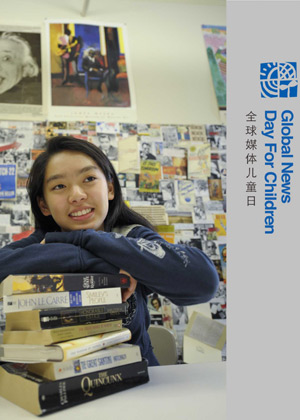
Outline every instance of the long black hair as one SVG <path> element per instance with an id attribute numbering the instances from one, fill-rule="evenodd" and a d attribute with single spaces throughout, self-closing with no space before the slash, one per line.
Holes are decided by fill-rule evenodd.
<path id="1" fill-rule="evenodd" d="M 102 171 L 107 181 L 113 183 L 114 189 L 114 198 L 109 201 L 109 208 L 107 216 L 104 222 L 104 230 L 108 232 L 114 227 L 117 227 L 134 224 L 140 224 L 154 230 L 153 226 L 142 216 L 131 209 L 124 202 L 118 177 L 110 161 L 102 151 L 96 146 L 84 140 L 77 139 L 71 136 L 57 136 L 48 140 L 45 151 L 40 154 L 33 163 L 27 182 L 27 188 L 35 221 L 35 228 L 41 229 L 45 232 L 60 231 L 60 228 L 51 216 L 44 216 L 41 211 L 38 204 L 38 198 L 43 198 L 43 187 L 46 168 L 49 161 L 52 156 L 60 152 L 68 150 L 82 153 L 92 158 Z"/>

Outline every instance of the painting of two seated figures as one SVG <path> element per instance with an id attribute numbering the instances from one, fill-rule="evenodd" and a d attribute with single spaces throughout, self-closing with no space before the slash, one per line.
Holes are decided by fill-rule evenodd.
<path id="1" fill-rule="evenodd" d="M 51 74 L 52 106 L 79 106 L 130 107 L 130 97 L 123 38 L 122 28 L 112 27 L 103 27 L 79 24 L 50 24 Z"/>

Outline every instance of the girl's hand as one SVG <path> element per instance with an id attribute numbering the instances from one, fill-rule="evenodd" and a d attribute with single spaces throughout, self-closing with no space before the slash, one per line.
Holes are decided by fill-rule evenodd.
<path id="1" fill-rule="evenodd" d="M 122 301 L 125 302 L 127 301 L 129 297 L 133 294 L 135 290 L 137 285 L 137 281 L 127 272 L 122 269 L 120 269 L 119 273 L 122 273 L 128 275 L 130 278 L 130 284 L 129 288 L 125 289 L 121 289 L 122 293 Z"/>

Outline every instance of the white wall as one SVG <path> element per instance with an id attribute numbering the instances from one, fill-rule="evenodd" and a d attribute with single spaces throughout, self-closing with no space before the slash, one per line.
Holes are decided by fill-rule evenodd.
<path id="1" fill-rule="evenodd" d="M 178 3 L 129 0 L 90 0 L 88 10 L 85 19 L 81 16 L 84 0 L 6 0 L 1 9 L 1 25 L 10 25 L 41 26 L 45 18 L 54 20 L 64 18 L 73 20 L 96 21 L 103 23 L 126 23 L 127 27 L 130 59 L 135 88 L 138 122 L 143 123 L 184 124 L 204 124 L 221 123 L 216 99 L 211 78 L 201 26 L 203 24 L 226 25 L 226 6 L 217 6 L 199 5 L 191 3 Z"/>

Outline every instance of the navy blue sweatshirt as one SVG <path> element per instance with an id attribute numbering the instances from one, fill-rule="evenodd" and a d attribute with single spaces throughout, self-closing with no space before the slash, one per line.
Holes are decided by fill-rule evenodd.
<path id="1" fill-rule="evenodd" d="M 219 281 L 218 275 L 213 263 L 202 251 L 197 248 L 166 242 L 160 235 L 146 227 L 134 224 L 132 227 L 115 229 L 111 232 L 95 231 L 91 229 L 67 232 L 52 232 L 44 234 L 41 230 L 37 230 L 27 238 L 11 243 L 0 250 L 0 282 L 7 276 L 11 274 L 60 273 L 76 272 L 91 273 L 101 272 L 108 273 L 118 273 L 121 268 L 131 274 L 138 282 L 135 292 L 128 300 L 130 309 L 128 317 L 123 320 L 123 325 L 131 330 L 132 334 L 131 342 L 140 346 L 143 357 L 147 358 L 150 366 L 158 364 L 152 350 L 149 336 L 147 332 L 150 322 L 147 306 L 147 294 L 155 292 L 168 298 L 175 304 L 181 306 L 196 304 L 209 301 L 216 293 Z M 46 244 L 39 244 L 45 238 Z"/>

